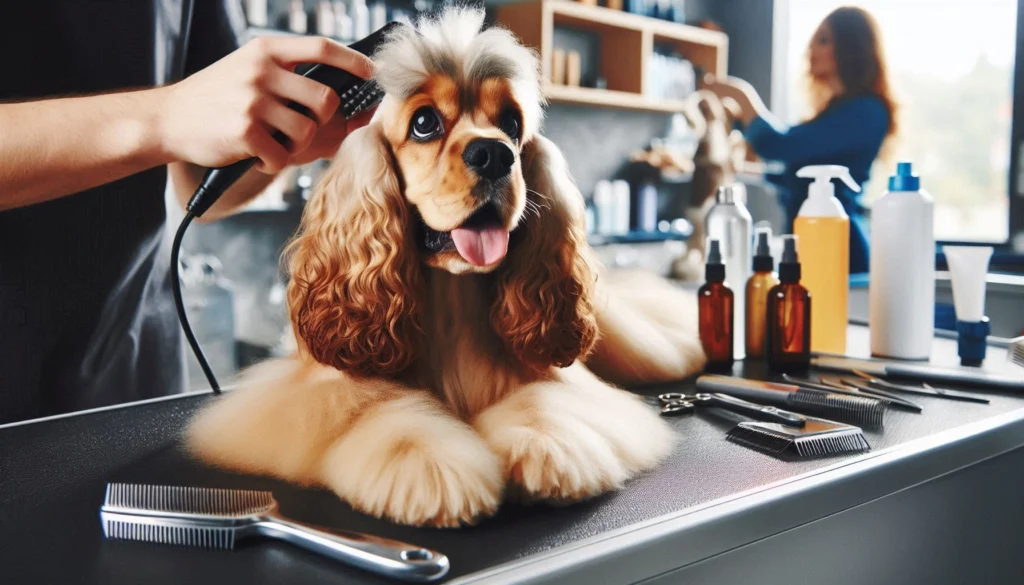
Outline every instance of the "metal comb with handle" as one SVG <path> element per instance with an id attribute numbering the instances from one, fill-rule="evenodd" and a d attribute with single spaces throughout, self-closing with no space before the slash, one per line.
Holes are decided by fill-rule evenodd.
<path id="1" fill-rule="evenodd" d="M 284 518 L 271 492 L 263 491 L 112 483 L 107 486 L 106 496 L 100 512 L 105 538 L 123 539 L 207 548 L 233 549 L 237 540 L 259 536 L 283 540 L 311 551 L 383 576 L 407 581 L 426 582 L 442 578 L 449 570 L 449 560 L 444 554 L 414 545 L 365 534 L 322 529 Z"/>

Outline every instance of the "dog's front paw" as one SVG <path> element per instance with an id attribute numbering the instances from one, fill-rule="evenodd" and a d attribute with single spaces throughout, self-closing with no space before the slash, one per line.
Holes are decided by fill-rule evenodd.
<path id="1" fill-rule="evenodd" d="M 327 485 L 359 511 L 403 524 L 422 526 L 452 527 L 472 523 L 495 512 L 499 506 L 505 481 L 498 458 L 469 426 L 445 413 L 426 396 L 408 395 L 378 407 L 366 414 L 327 452 L 323 462 L 322 474 Z"/>
<path id="2" fill-rule="evenodd" d="M 544 383 L 520 391 L 480 415 L 475 422 L 477 429 L 503 461 L 510 480 L 525 499 L 546 499 L 558 501 L 576 501 L 620 488 L 627 479 L 653 467 L 667 455 L 674 443 L 673 433 L 664 421 L 633 396 L 608 387 L 579 389 L 558 383 Z"/>

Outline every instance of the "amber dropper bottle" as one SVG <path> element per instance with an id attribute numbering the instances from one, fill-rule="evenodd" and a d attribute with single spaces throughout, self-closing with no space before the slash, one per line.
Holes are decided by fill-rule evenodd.
<path id="1" fill-rule="evenodd" d="M 757 237 L 755 255 L 753 261 L 753 274 L 746 283 L 746 298 L 745 315 L 746 319 L 745 336 L 746 356 L 756 358 L 763 358 L 765 354 L 765 337 L 767 318 L 767 304 L 769 291 L 775 286 L 779 284 L 779 280 L 774 271 L 774 261 L 771 255 L 769 247 L 770 229 L 757 230 Z"/>
<path id="2" fill-rule="evenodd" d="M 706 368 L 709 371 L 731 371 L 734 359 L 733 347 L 734 325 L 734 293 L 725 283 L 725 267 L 722 260 L 719 239 L 710 239 L 706 267 L 706 283 L 698 290 L 699 314 L 699 332 L 701 341 L 708 360 Z"/>
<path id="3" fill-rule="evenodd" d="M 808 290 L 800 285 L 801 271 L 796 248 L 796 236 L 785 236 L 783 256 L 779 266 L 779 275 L 781 283 L 773 287 L 768 293 L 766 339 L 768 364 L 771 369 L 778 372 L 799 372 L 807 369 L 810 361 L 811 321 L 811 299 Z"/>

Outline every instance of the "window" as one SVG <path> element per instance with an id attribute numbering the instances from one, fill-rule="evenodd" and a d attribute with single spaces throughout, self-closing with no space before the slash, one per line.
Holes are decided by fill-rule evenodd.
<path id="1" fill-rule="evenodd" d="M 1015 49 L 1018 0 L 863 0 L 851 3 L 834 0 L 777 0 L 772 107 L 777 115 L 794 124 L 807 114 L 801 87 L 806 68 L 805 51 L 813 32 L 828 13 L 841 5 L 858 5 L 873 14 L 880 26 L 892 83 L 901 104 L 900 131 L 894 158 L 913 162 L 925 189 L 936 198 L 935 231 L 938 240 L 1005 242 L 1009 234 L 1009 186 Z M 877 161 L 863 200 L 868 204 L 883 193 L 894 162 Z"/>

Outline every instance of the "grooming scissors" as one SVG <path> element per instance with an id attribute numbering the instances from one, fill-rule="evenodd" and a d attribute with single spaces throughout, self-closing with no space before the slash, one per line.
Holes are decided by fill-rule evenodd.
<path id="1" fill-rule="evenodd" d="M 712 393 L 687 394 L 683 393 L 666 393 L 658 396 L 658 400 L 661 405 L 661 415 L 666 416 L 676 416 L 693 412 L 699 407 L 716 407 L 752 417 L 758 420 L 778 423 L 789 426 L 798 427 L 803 427 L 806 421 L 806 417 L 770 406 L 766 406 L 750 402 L 722 394 Z"/>

